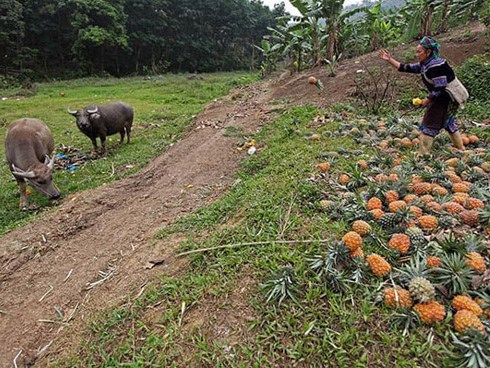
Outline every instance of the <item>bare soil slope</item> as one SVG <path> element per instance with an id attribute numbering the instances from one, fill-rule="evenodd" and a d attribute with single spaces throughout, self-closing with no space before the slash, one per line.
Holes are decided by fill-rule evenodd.
<path id="1" fill-rule="evenodd" d="M 57 209 L 31 224 L 6 234 L 0 241 L 0 367 L 11 367 L 15 358 L 17 366 L 46 365 L 46 356 L 70 349 L 71 343 L 77 342 L 76 332 L 82 330 L 92 312 L 117 304 L 129 297 L 135 297 L 148 281 L 163 273 L 176 274 L 185 266 L 185 261 L 174 257 L 179 238 L 162 241 L 155 239 L 155 233 L 166 224 L 213 201 L 228 188 L 244 154 L 236 151 L 237 138 L 227 137 L 223 134 L 228 126 L 242 127 L 245 132 L 253 132 L 274 119 L 281 108 L 305 103 L 321 106 L 345 100 L 360 64 L 354 60 L 346 60 L 341 65 L 335 78 L 326 77 L 327 71 L 322 68 L 238 89 L 228 96 L 209 105 L 195 120 L 193 127 L 186 137 L 138 173 L 118 182 L 66 198 Z M 482 52 L 485 41 L 478 37 L 465 43 L 448 41 L 444 46 L 445 55 L 456 65 L 471 55 Z M 306 82 L 309 74 L 315 74 L 324 81 L 325 89 L 322 93 Z M 363 56 L 364 63 L 376 64 L 380 62 L 376 53 Z M 156 258 L 164 263 L 148 270 L 144 265 Z M 55 322 L 60 314 L 64 316 L 65 323 Z M 287 102 L 287 106 L 278 104 L 277 100 Z"/>

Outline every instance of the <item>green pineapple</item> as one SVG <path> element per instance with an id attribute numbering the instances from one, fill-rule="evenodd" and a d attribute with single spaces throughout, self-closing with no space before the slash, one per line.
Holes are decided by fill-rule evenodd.
<path id="1" fill-rule="evenodd" d="M 408 235 L 412 244 L 415 245 L 419 245 L 423 244 L 427 242 L 421 229 L 417 227 L 410 227 L 405 231 L 406 235 Z"/>
<path id="2" fill-rule="evenodd" d="M 413 299 L 418 302 L 422 303 L 426 303 L 434 299 L 435 295 L 435 289 L 430 281 L 423 277 L 415 277 L 410 281 L 408 285 L 410 293 Z"/>

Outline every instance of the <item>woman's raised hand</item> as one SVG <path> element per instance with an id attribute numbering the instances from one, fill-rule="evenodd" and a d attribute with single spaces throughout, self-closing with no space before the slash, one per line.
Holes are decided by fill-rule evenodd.
<path id="1" fill-rule="evenodd" d="M 379 55 L 380 53 L 380 56 L 383 60 L 388 61 L 392 58 L 391 54 L 388 50 L 384 49 L 381 49 Z"/>

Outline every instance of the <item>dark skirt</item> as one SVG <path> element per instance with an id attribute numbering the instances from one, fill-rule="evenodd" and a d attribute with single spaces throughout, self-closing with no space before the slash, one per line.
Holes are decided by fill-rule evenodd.
<path id="1" fill-rule="evenodd" d="M 423 117 L 422 121 L 422 125 L 428 128 L 433 129 L 442 129 L 449 116 L 449 109 L 452 102 L 449 96 L 446 92 L 443 92 L 433 101 L 427 106 L 426 111 Z"/>

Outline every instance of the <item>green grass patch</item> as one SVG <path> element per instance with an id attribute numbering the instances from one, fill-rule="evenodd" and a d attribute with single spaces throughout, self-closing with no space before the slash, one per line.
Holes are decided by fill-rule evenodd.
<path id="1" fill-rule="evenodd" d="M 16 96 L 13 91 L 0 91 L 0 96 L 11 96 L 6 100 L 0 101 L 0 146 L 4 146 L 6 128 L 11 121 L 24 117 L 34 117 L 45 121 L 52 131 L 56 146 L 69 146 L 87 153 L 92 150 L 92 142 L 78 130 L 73 117 L 66 112 L 68 106 L 72 109 L 79 109 L 93 103 L 102 103 L 119 100 L 129 103 L 135 110 L 131 144 L 117 145 L 119 134 L 108 137 L 108 153 L 106 157 L 87 163 L 75 171 L 57 170 L 54 175 L 54 181 L 64 195 L 99 186 L 124 177 L 141 169 L 154 157 L 165 150 L 173 143 L 180 139 L 194 116 L 200 112 L 205 104 L 228 93 L 231 88 L 250 82 L 255 78 L 252 74 L 240 73 L 205 74 L 201 79 L 193 79 L 186 75 L 170 75 L 119 79 L 111 78 L 92 78 L 36 85 L 36 93 L 33 97 Z M 49 201 L 33 191 L 30 201 L 41 207 L 38 211 L 25 212 L 18 209 L 19 196 L 17 186 L 7 166 L 3 164 L 0 168 L 0 186 L 2 190 L 0 194 L 0 234 L 28 221 L 51 206 Z M 0 161 L 5 163 L 5 154 L 3 150 L 0 154 Z"/>

